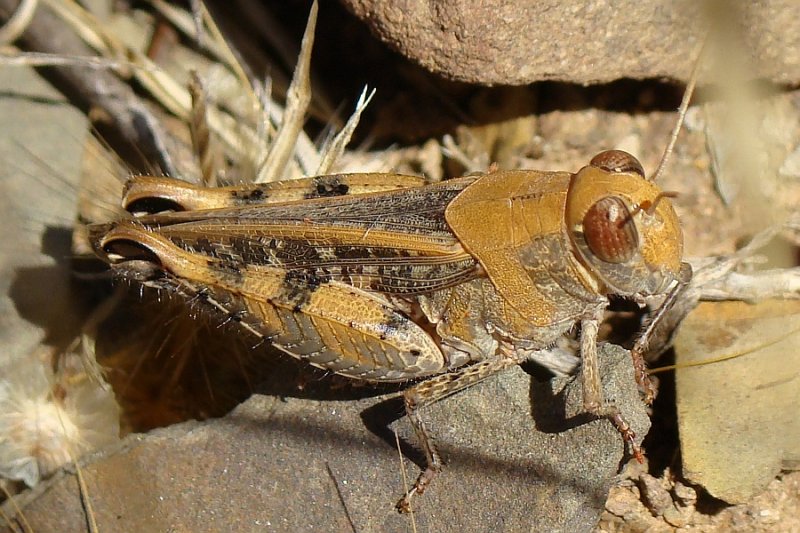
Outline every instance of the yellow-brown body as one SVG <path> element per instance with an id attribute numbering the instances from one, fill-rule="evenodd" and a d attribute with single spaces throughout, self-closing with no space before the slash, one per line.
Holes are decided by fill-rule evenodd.
<path id="1" fill-rule="evenodd" d="M 632 297 L 668 293 L 691 274 L 681 262 L 682 238 L 677 216 L 665 194 L 645 177 L 637 160 L 621 152 L 603 152 L 579 172 L 497 171 L 424 186 L 420 178 L 375 174 L 333 175 L 258 186 L 205 189 L 167 178 L 135 177 L 127 186 L 123 204 L 137 217 L 93 228 L 94 249 L 119 275 L 198 300 L 284 351 L 324 369 L 360 380 L 392 382 L 429 378 L 407 392 L 407 406 L 431 464 L 429 477 L 417 482 L 420 493 L 440 463 L 415 412 L 418 407 L 478 381 L 545 348 L 579 322 L 581 326 L 586 409 L 610 418 L 631 443 L 633 435 L 616 409 L 603 403 L 596 374 L 596 331 L 610 294 Z M 644 381 L 643 366 L 635 354 L 640 381 Z"/>

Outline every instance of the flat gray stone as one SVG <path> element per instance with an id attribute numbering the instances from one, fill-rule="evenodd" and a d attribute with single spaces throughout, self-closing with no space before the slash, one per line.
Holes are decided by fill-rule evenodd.
<path id="1" fill-rule="evenodd" d="M 101 531 L 215 531 L 410 531 L 410 517 L 397 514 L 393 507 L 404 487 L 397 449 L 368 429 L 365 420 L 378 427 L 376 412 L 390 418 L 402 413 L 399 401 L 375 408 L 389 396 L 343 401 L 319 400 L 256 395 L 224 418 L 203 423 L 187 423 L 126 439 L 120 447 L 88 460 L 83 468 L 90 499 Z M 625 455 L 621 437 L 608 421 L 580 416 L 582 392 L 578 381 L 565 379 L 537 382 L 520 368 L 516 368 L 426 409 L 423 414 L 446 462 L 445 470 L 414 504 L 417 531 L 457 532 L 470 531 L 592 531 Z M 85 528 L 85 517 L 74 475 L 64 474 L 37 487 L 19 503 L 35 531 L 78 531 Z M 635 387 L 628 352 L 608 344 L 600 351 L 606 396 L 621 408 L 639 435 L 644 437 L 650 424 Z M 406 442 L 416 446 L 408 420 L 402 418 L 392 425 Z M 420 469 L 404 458 L 410 484 Z"/>
<path id="2" fill-rule="evenodd" d="M 86 118 L 59 93 L 30 68 L 4 67 L 0 69 L 0 207 L 3 225 L 0 234 L 0 346 L 0 368 L 26 360 L 44 339 L 54 344 L 69 338 L 80 324 L 73 292 L 70 287 L 69 257 L 82 149 L 88 128 Z"/>

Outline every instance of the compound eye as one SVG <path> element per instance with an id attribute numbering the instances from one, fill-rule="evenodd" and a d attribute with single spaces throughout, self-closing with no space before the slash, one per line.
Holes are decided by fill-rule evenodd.
<path id="1" fill-rule="evenodd" d="M 638 244 L 638 234 L 630 212 L 624 202 L 618 197 L 608 196 L 593 204 L 584 217 L 583 222 L 584 237 L 590 251 L 599 259 L 605 262 L 618 264 L 626 262 L 633 258 L 637 250 Z"/>
<path id="2" fill-rule="evenodd" d="M 625 151 L 617 150 L 608 150 L 598 154 L 590 161 L 590 165 L 612 173 L 630 172 L 645 177 L 644 169 L 639 161 L 633 156 Z"/>

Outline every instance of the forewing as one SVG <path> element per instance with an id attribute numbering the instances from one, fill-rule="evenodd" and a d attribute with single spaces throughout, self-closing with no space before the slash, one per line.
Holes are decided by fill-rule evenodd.
<path id="1" fill-rule="evenodd" d="M 444 219 L 446 205 L 473 179 L 466 178 L 420 188 L 267 205 L 179 212 L 147 216 L 136 219 L 143 227 L 164 236 L 183 250 L 225 263 L 232 269 L 241 269 L 248 266 L 275 267 L 296 275 L 338 281 L 356 288 L 391 294 L 420 294 L 459 284 L 477 276 L 477 267 L 474 258 L 464 250 Z"/>

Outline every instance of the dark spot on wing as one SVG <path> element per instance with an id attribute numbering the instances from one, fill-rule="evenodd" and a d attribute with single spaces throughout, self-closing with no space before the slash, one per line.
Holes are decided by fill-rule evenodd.
<path id="1" fill-rule="evenodd" d="M 380 332 L 380 339 L 383 340 L 397 333 L 398 330 L 405 329 L 409 320 L 404 314 L 397 310 L 396 314 L 392 315 L 384 322 L 377 325 L 377 328 Z"/>
<path id="2" fill-rule="evenodd" d="M 347 245 L 338 245 L 330 248 L 334 256 L 339 259 L 348 260 L 383 258 L 404 257 L 409 257 L 413 255 L 410 251 L 398 248 L 374 247 L 370 247 Z"/>
<path id="3" fill-rule="evenodd" d="M 216 271 L 225 275 L 225 280 L 229 283 L 235 286 L 239 286 L 243 283 L 244 277 L 241 265 L 235 261 L 224 259 L 209 259 L 208 262 L 209 267 Z"/>
<path id="4" fill-rule="evenodd" d="M 235 205 L 244 205 L 252 203 L 259 203 L 264 201 L 269 196 L 264 189 L 260 187 L 256 187 L 248 190 L 235 190 L 231 191 L 231 197 Z"/>
<path id="5" fill-rule="evenodd" d="M 349 186 L 345 183 L 342 182 L 339 176 L 331 175 L 333 176 L 320 176 L 313 179 L 313 190 L 303 195 L 307 199 L 342 196 L 347 195 L 349 191 Z"/>
<path id="6" fill-rule="evenodd" d="M 331 281 L 331 277 L 329 273 L 319 269 L 315 270 L 303 270 L 293 269 L 287 271 L 284 277 L 282 291 L 278 297 L 293 306 L 293 311 L 297 312 L 301 311 L 303 306 L 308 302 L 312 294 L 322 285 Z"/>

